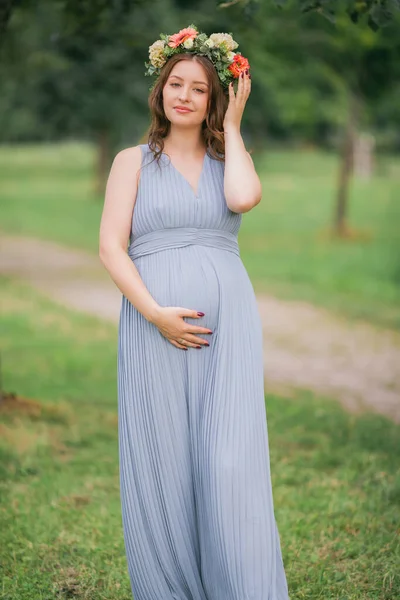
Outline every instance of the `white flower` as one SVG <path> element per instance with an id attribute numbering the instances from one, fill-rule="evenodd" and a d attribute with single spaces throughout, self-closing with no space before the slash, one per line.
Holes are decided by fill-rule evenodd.
<path id="1" fill-rule="evenodd" d="M 219 47 L 220 45 L 224 43 L 225 47 L 226 47 L 227 51 L 232 51 L 238 47 L 238 46 L 237 42 L 235 42 L 230 34 L 224 33 L 215 33 L 211 35 L 209 39 L 213 42 L 215 46 Z"/>
<path id="2" fill-rule="evenodd" d="M 207 47 L 211 48 L 215 46 L 215 42 L 210 38 L 208 38 L 204 43 Z"/>
<path id="3" fill-rule="evenodd" d="M 193 46 L 194 42 L 192 38 L 186 39 L 183 43 L 184 48 L 189 49 L 191 49 Z"/>
<path id="4" fill-rule="evenodd" d="M 149 55 L 150 61 L 153 66 L 157 68 L 161 68 L 165 64 L 166 60 L 164 53 L 164 48 L 167 43 L 163 40 L 156 40 L 149 48 Z"/>
<path id="5" fill-rule="evenodd" d="M 234 60 L 235 54 L 234 52 L 228 52 L 226 56 L 231 64 Z"/>

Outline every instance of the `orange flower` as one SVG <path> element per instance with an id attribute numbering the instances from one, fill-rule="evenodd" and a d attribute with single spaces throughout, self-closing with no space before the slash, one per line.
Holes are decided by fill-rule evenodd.
<path id="1" fill-rule="evenodd" d="M 198 33 L 195 29 L 189 27 L 181 30 L 176 34 L 169 36 L 168 46 L 173 48 L 177 47 L 184 42 L 189 39 L 193 39 L 197 37 Z"/>
<path id="2" fill-rule="evenodd" d="M 249 62 L 246 58 L 239 54 L 235 54 L 233 61 L 229 66 L 228 69 L 232 74 L 235 78 L 238 78 L 243 71 L 250 68 Z"/>

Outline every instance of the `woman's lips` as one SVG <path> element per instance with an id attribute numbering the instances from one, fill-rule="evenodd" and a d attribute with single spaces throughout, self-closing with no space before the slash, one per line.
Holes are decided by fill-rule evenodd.
<path id="1" fill-rule="evenodd" d="M 173 109 L 175 110 L 179 113 L 184 113 L 193 112 L 189 109 L 176 107 Z"/>

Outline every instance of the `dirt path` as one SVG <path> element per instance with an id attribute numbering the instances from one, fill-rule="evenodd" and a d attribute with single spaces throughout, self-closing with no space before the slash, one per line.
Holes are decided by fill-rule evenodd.
<path id="1" fill-rule="evenodd" d="M 350 322 L 326 311 L 303 302 L 284 301 L 265 295 L 258 295 L 257 300 L 262 321 L 265 344 L 264 351 L 266 389 L 289 395 L 296 389 L 305 388 L 338 399 L 350 410 L 366 409 L 384 414 L 400 423 L 400 333 L 379 329 L 366 323 Z M 69 307 L 117 322 L 119 314 L 121 295 L 95 255 L 63 247 L 56 244 L 35 239 L 12 237 L 3 237 L 0 243 L 0 272 L 21 278 L 53 299 Z"/>

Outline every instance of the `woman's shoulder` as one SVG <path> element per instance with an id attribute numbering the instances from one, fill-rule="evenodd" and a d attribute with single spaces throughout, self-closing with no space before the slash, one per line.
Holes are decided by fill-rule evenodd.
<path id="1" fill-rule="evenodd" d="M 138 169 L 142 166 L 144 162 L 147 162 L 147 158 L 151 152 L 148 144 L 138 144 L 138 145 L 126 148 L 119 151 L 116 155 L 114 159 L 114 163 L 121 165 L 126 165 L 130 167 L 137 167 Z"/>
<path id="2" fill-rule="evenodd" d="M 120 150 L 115 156 L 114 160 L 122 163 L 128 161 L 137 160 L 141 158 L 142 153 L 141 144 L 136 146 L 130 147 Z"/>
<path id="3" fill-rule="evenodd" d="M 139 144 L 138 146 L 129 147 L 121 150 L 116 154 L 112 165 L 111 172 L 121 178 L 125 178 L 126 180 L 130 180 L 132 176 L 138 177 L 142 162 L 142 152 Z"/>

